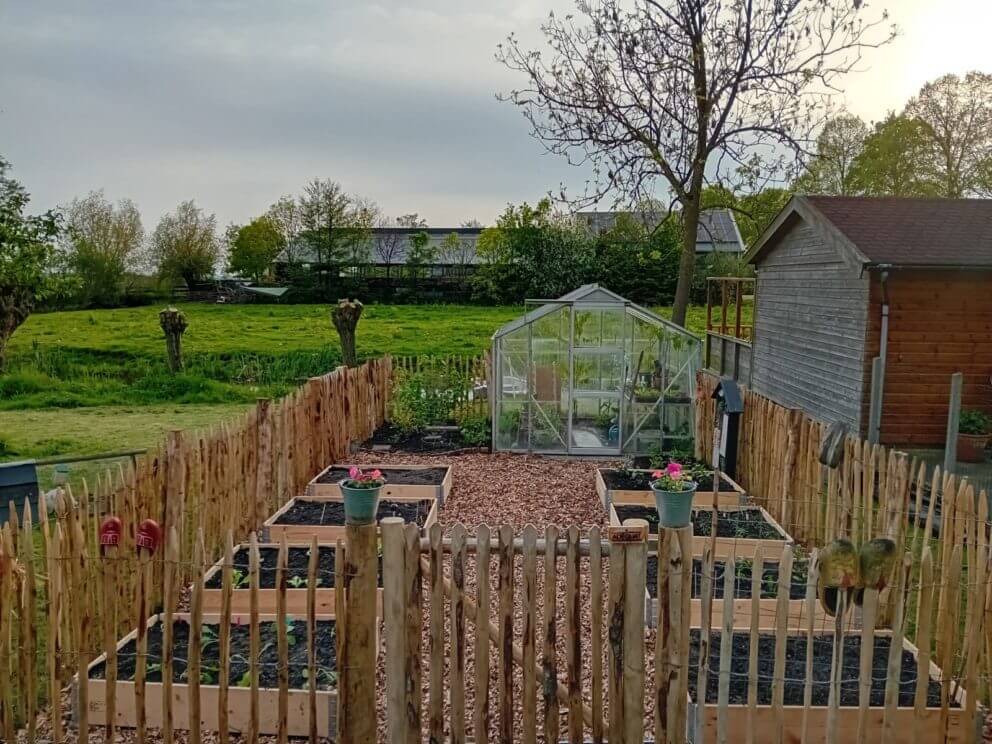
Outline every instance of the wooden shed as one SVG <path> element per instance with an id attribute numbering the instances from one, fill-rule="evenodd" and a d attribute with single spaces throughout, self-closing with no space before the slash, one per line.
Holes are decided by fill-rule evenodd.
<path id="1" fill-rule="evenodd" d="M 992 409 L 992 200 L 794 196 L 746 255 L 757 271 L 750 377 L 751 388 L 785 405 L 799 408 L 823 422 L 841 421 L 868 437 L 873 357 L 882 358 L 882 401 L 879 437 L 884 444 L 923 446 L 941 445 L 945 438 L 951 374 L 964 373 L 963 408 Z"/>

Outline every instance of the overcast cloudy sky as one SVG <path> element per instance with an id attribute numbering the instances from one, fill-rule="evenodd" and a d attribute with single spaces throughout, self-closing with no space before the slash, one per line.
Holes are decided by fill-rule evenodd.
<path id="1" fill-rule="evenodd" d="M 94 0 L 7 0 L 0 5 L 0 149 L 34 197 L 33 209 L 47 208 L 102 187 L 109 198 L 131 197 L 139 205 L 149 232 L 163 213 L 189 197 L 217 215 L 220 225 L 257 216 L 281 194 L 296 193 L 310 177 L 332 177 L 350 191 L 376 200 L 390 216 L 416 211 L 439 227 L 475 218 L 488 223 L 511 201 L 534 200 L 562 181 L 579 187 L 584 177 L 530 139 L 525 121 L 511 105 L 495 101 L 494 92 L 510 88 L 517 79 L 493 60 L 496 44 L 512 31 L 530 40 L 549 10 L 571 7 L 569 0 L 254 0 L 243 2 L 152 0 L 101 3 Z M 875 0 L 874 9 L 889 8 L 902 33 L 896 43 L 866 60 L 867 70 L 848 79 L 846 105 L 869 121 L 901 105 L 926 81 L 946 72 L 992 71 L 988 32 L 992 24 L 992 4 L 985 0 Z"/>

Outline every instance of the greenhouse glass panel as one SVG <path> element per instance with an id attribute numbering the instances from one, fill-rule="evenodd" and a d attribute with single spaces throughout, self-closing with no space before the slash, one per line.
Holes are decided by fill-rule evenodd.
<path id="1" fill-rule="evenodd" d="M 494 445 L 497 450 L 599 455 L 644 454 L 692 445 L 692 395 L 700 354 L 701 340 L 681 328 L 597 285 L 586 285 L 554 301 L 528 301 L 529 312 L 497 331 L 492 340 L 496 391 L 492 396 Z"/>

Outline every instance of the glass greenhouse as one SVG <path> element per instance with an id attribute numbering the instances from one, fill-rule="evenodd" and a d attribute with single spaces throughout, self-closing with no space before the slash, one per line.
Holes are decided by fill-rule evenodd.
<path id="1" fill-rule="evenodd" d="M 647 454 L 689 442 L 693 434 L 693 401 L 696 372 L 700 364 L 701 341 L 686 330 L 596 284 L 581 287 L 556 300 L 527 300 L 530 311 L 493 334 L 491 393 L 494 449 L 504 451 L 601 456 Z"/>

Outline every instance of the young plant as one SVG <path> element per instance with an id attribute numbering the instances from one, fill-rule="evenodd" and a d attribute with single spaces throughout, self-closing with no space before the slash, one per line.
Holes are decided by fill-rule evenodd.
<path id="1" fill-rule="evenodd" d="M 664 470 L 659 470 L 652 473 L 651 487 L 659 491 L 676 492 L 680 492 L 690 490 L 695 486 L 688 472 L 684 471 L 682 465 L 676 462 L 670 462 Z"/>
<path id="2" fill-rule="evenodd" d="M 380 488 L 385 485 L 385 479 L 380 470 L 375 469 L 370 472 L 365 472 L 356 466 L 352 466 L 349 470 L 349 478 L 342 483 L 346 488 L 359 489 L 370 489 Z"/>
<path id="3" fill-rule="evenodd" d="M 250 577 L 249 573 L 238 569 L 234 569 L 232 575 L 232 585 L 234 589 L 244 589 L 249 587 L 250 581 Z"/>
<path id="4" fill-rule="evenodd" d="M 337 687 L 337 677 L 336 672 L 325 668 L 317 666 L 315 676 L 318 684 L 322 682 L 328 687 Z M 303 679 L 309 682 L 309 667 L 304 667 L 302 670 Z"/>
<path id="5" fill-rule="evenodd" d="M 963 434 L 977 436 L 984 436 L 992 433 L 992 418 L 981 410 L 963 410 L 960 416 L 958 431 Z"/>

